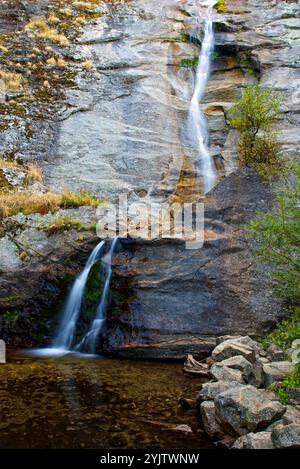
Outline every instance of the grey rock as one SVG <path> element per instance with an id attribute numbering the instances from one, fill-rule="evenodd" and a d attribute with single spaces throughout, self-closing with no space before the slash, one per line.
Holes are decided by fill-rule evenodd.
<path id="1" fill-rule="evenodd" d="M 289 449 L 296 448 L 300 448 L 300 425 L 294 424 L 289 424 L 291 425 L 282 426 L 275 429 L 273 431 L 271 434 L 272 441 L 275 448 Z"/>
<path id="2" fill-rule="evenodd" d="M 198 400 L 201 402 L 208 400 L 213 400 L 220 394 L 234 387 L 239 386 L 240 386 L 240 383 L 236 381 L 218 381 L 216 382 L 208 383 L 204 383 L 201 390 L 198 395 Z"/>
<path id="3" fill-rule="evenodd" d="M 233 445 L 231 449 L 273 449 L 274 447 L 271 437 L 271 432 L 259 432 L 257 433 L 249 433 L 245 435 L 238 438 Z"/>
<path id="4" fill-rule="evenodd" d="M 215 379 L 223 381 L 230 381 L 228 382 L 235 381 L 241 383 L 245 383 L 245 381 L 243 378 L 243 374 L 240 370 L 231 368 L 226 366 L 221 363 L 216 363 L 210 368 L 210 373 Z"/>
<path id="5" fill-rule="evenodd" d="M 290 362 L 284 361 L 282 362 L 272 362 L 263 365 L 264 377 L 264 381 L 265 387 L 267 387 L 274 383 L 278 381 L 282 381 L 288 374 L 293 372 L 294 367 L 292 363 Z"/>
<path id="6" fill-rule="evenodd" d="M 201 404 L 200 409 L 202 420 L 203 426 L 205 431 L 212 440 L 221 440 L 224 436 L 224 431 L 216 419 L 215 410 L 215 404 L 211 401 L 206 401 Z"/>
<path id="7" fill-rule="evenodd" d="M 243 380 L 247 383 L 252 372 L 252 368 L 253 368 L 250 362 L 242 356 L 237 355 L 224 360 L 216 365 L 222 365 L 226 367 L 241 371 L 242 373 Z"/>
<path id="8" fill-rule="evenodd" d="M 267 429 L 267 431 L 271 432 L 272 431 L 276 428 L 282 426 L 291 424 L 295 424 L 300 425 L 300 410 L 293 406 L 289 405 L 286 406 L 286 411 L 280 420 L 277 421 L 270 425 Z"/>
<path id="9" fill-rule="evenodd" d="M 4 341 L 0 339 L 0 363 L 6 363 L 6 345 Z"/>
<path id="10" fill-rule="evenodd" d="M 284 351 L 278 346 L 274 344 L 272 344 L 268 347 L 267 351 L 268 357 L 270 361 L 275 362 L 279 361 L 283 361 L 287 358 L 286 353 L 285 351 Z"/>
<path id="11" fill-rule="evenodd" d="M 250 338 L 246 338 L 240 337 L 241 338 L 229 339 L 221 343 L 213 350 L 212 355 L 212 359 L 218 362 L 222 361 L 228 358 L 235 356 L 240 355 L 247 359 L 249 362 L 253 363 L 256 358 L 256 351 L 254 347 Z"/>
<path id="12" fill-rule="evenodd" d="M 3 237 L 5 238 L 0 239 L 0 272 L 12 272 L 18 268 L 22 267 L 22 262 L 19 256 L 19 251 L 17 245 L 11 240 L 7 237 Z"/>
<path id="13" fill-rule="evenodd" d="M 280 419 L 285 411 L 285 407 L 278 402 L 269 400 L 263 392 L 250 385 L 230 389 L 217 396 L 214 401 L 216 408 L 216 417 L 223 427 L 231 434 L 243 435 L 250 432 L 255 432 L 267 428 L 272 422 Z"/>

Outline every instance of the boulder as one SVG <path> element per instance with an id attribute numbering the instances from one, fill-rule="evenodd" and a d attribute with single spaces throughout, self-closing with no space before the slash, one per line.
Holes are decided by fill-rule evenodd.
<path id="1" fill-rule="evenodd" d="M 242 377 L 244 381 L 248 382 L 248 380 L 252 372 L 252 366 L 250 362 L 247 359 L 240 355 L 236 355 L 238 356 L 231 357 L 222 361 L 222 362 L 216 364 L 215 366 L 221 365 L 225 366 L 234 370 L 238 370 L 242 373 Z"/>
<path id="2" fill-rule="evenodd" d="M 258 390 L 253 386 L 249 385 L 245 386 L 242 385 L 238 387 L 232 388 L 217 396 L 214 401 L 216 409 L 216 415 L 217 419 L 226 430 L 232 434 L 243 435 L 250 432 L 254 432 L 265 429 L 273 422 L 280 419 L 286 410 L 279 402 L 270 400 L 264 391 Z"/>
<path id="3" fill-rule="evenodd" d="M 283 361 L 279 362 L 273 362 L 266 364 L 263 365 L 264 379 L 264 383 L 265 387 L 269 386 L 273 383 L 278 381 L 282 381 L 287 375 L 293 372 L 294 366 L 291 362 L 286 361 Z"/>
<path id="4" fill-rule="evenodd" d="M 291 402 L 295 405 L 300 404 L 300 388 L 294 387 L 290 387 L 292 388 L 287 388 L 286 391 L 290 402 Z"/>
<path id="5" fill-rule="evenodd" d="M 267 352 L 267 357 L 273 362 L 278 362 L 286 360 L 287 356 L 286 352 L 284 351 L 278 346 L 274 344 L 272 344 L 268 347 Z"/>
<path id="6" fill-rule="evenodd" d="M 261 346 L 249 337 L 245 336 L 226 340 L 215 347 L 212 353 L 212 359 L 218 362 L 222 361 L 228 358 L 240 355 L 242 356 L 252 363 L 256 360 L 256 352 L 261 351 Z"/>
<path id="7" fill-rule="evenodd" d="M 272 441 L 270 432 L 260 432 L 256 433 L 249 433 L 245 435 L 238 438 L 233 445 L 231 449 L 273 449 L 274 447 Z"/>
<path id="8" fill-rule="evenodd" d="M 276 428 L 286 425 L 295 424 L 300 425 L 300 410 L 293 406 L 289 405 L 286 406 L 286 411 L 280 420 L 277 421 L 270 425 L 267 429 L 267 431 L 271 432 Z"/>
<path id="9" fill-rule="evenodd" d="M 230 368 L 226 366 L 221 363 L 216 363 L 210 368 L 210 373 L 216 380 L 227 381 L 231 382 L 232 381 L 236 381 L 236 382 L 244 384 L 245 383 L 242 372 L 239 370 Z"/>
<path id="10" fill-rule="evenodd" d="M 198 401 L 202 402 L 205 401 L 209 400 L 213 400 L 220 394 L 234 387 L 239 386 L 240 386 L 240 383 L 236 381 L 216 381 L 218 382 L 207 383 L 203 384 L 202 388 L 199 394 L 198 395 Z"/>
<path id="11" fill-rule="evenodd" d="M 300 448 L 300 425 L 294 424 L 289 425 L 281 426 L 273 430 L 271 437 L 273 444 L 275 448 L 283 448 L 287 449 L 296 448 Z"/>
<path id="12" fill-rule="evenodd" d="M 215 406 L 213 401 L 206 401 L 201 404 L 200 409 L 203 425 L 205 431 L 209 437 L 213 440 L 221 440 L 224 436 L 224 431 L 216 419 L 215 410 Z"/>

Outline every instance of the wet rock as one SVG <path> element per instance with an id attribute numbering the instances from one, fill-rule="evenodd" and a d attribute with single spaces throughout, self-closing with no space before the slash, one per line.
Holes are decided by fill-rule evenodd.
<path id="1" fill-rule="evenodd" d="M 274 447 L 272 441 L 270 432 L 260 432 L 256 433 L 249 433 L 245 435 L 238 438 L 233 445 L 231 449 L 273 449 Z"/>
<path id="2" fill-rule="evenodd" d="M 200 409 L 203 426 L 205 431 L 212 440 L 221 440 L 224 436 L 224 431 L 216 419 L 215 410 L 215 404 L 211 401 L 207 401 L 200 404 Z"/>
<path id="3" fill-rule="evenodd" d="M 265 387 L 269 386 L 273 383 L 278 381 L 282 381 L 288 374 L 293 372 L 294 367 L 292 363 L 290 362 L 285 361 L 281 361 L 279 362 L 274 362 L 268 363 L 263 366 L 264 376 L 264 381 Z"/>
<path id="4" fill-rule="evenodd" d="M 220 394 L 232 388 L 240 386 L 240 383 L 236 381 L 219 381 L 215 382 L 209 383 L 204 383 L 201 390 L 198 395 L 198 400 L 201 402 L 208 400 L 213 400 Z"/>
<path id="5" fill-rule="evenodd" d="M 241 383 L 245 383 L 245 381 L 243 377 L 243 373 L 239 370 L 237 369 L 233 369 L 222 364 L 222 361 L 221 363 L 217 363 L 212 366 L 210 370 L 210 374 L 216 379 L 222 381 L 230 381 L 228 382 L 235 381 Z"/>
<path id="6" fill-rule="evenodd" d="M 300 425 L 295 424 L 292 424 L 280 427 L 273 430 L 271 437 L 275 448 L 279 449 L 285 449 L 300 448 Z"/>
<path id="7" fill-rule="evenodd" d="M 269 400 L 263 392 L 250 385 L 230 389 L 219 395 L 215 398 L 216 414 L 218 420 L 229 433 L 234 433 L 240 435 L 265 429 L 274 421 L 279 420 L 285 411 L 285 407 L 278 402 Z"/>

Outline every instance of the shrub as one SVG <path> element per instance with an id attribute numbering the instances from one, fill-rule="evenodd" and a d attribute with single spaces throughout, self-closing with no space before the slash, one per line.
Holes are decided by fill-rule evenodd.
<path id="1" fill-rule="evenodd" d="M 225 13 L 227 11 L 227 7 L 225 1 L 226 0 L 218 0 L 215 6 L 215 8 L 217 11 L 217 12 L 221 14 L 221 13 Z"/>
<path id="2" fill-rule="evenodd" d="M 281 101 L 278 94 L 268 88 L 257 84 L 247 86 L 244 92 L 242 98 L 237 102 L 233 106 L 230 110 L 230 122 L 231 126 L 239 131 L 241 135 L 239 146 L 239 159 L 242 164 L 252 167 L 264 179 L 268 181 L 275 177 L 282 175 L 285 167 L 285 163 L 280 155 L 280 146 L 278 140 L 277 134 L 273 131 L 273 127 L 280 113 Z"/>
<path id="3" fill-rule="evenodd" d="M 267 349 L 272 343 L 280 347 L 281 349 L 286 350 L 290 348 L 294 340 L 300 338 L 300 307 L 292 307 L 294 308 L 289 308 L 285 311 L 289 315 L 288 319 L 283 320 L 276 326 L 275 330 L 270 333 L 266 336 L 262 342 L 263 346 Z"/>
<path id="4" fill-rule="evenodd" d="M 289 185 L 277 196 L 276 205 L 273 211 L 265 214 L 260 214 L 255 220 L 251 222 L 249 227 L 250 235 L 258 240 L 259 246 L 257 249 L 257 254 L 262 261 L 266 262 L 274 268 L 272 275 L 276 283 L 276 288 L 279 294 L 293 304 L 299 303 L 300 297 L 300 212 L 299 208 L 300 190 L 300 165 L 296 164 L 293 169 L 295 180 Z"/>

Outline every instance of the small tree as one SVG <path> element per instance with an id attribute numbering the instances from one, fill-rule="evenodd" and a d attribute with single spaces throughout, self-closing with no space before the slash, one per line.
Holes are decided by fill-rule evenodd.
<path id="1" fill-rule="evenodd" d="M 277 135 L 274 131 L 273 127 L 280 113 L 281 101 L 278 94 L 269 88 L 256 84 L 247 86 L 244 92 L 242 98 L 234 104 L 230 111 L 230 122 L 231 126 L 239 131 L 241 135 L 239 146 L 239 159 L 242 165 L 253 167 L 264 179 L 269 181 L 275 177 L 281 175 L 285 165 L 280 155 L 280 146 Z"/>
<path id="2" fill-rule="evenodd" d="M 294 184 L 286 188 L 277 198 L 277 202 L 276 207 L 273 212 L 259 215 L 257 219 L 250 224 L 250 232 L 251 236 L 257 239 L 259 243 L 257 254 L 262 261 L 266 262 L 275 268 L 272 275 L 277 285 L 277 290 L 282 297 L 294 304 L 299 304 L 300 300 L 300 193 L 300 164 L 294 166 L 295 180 Z"/>

